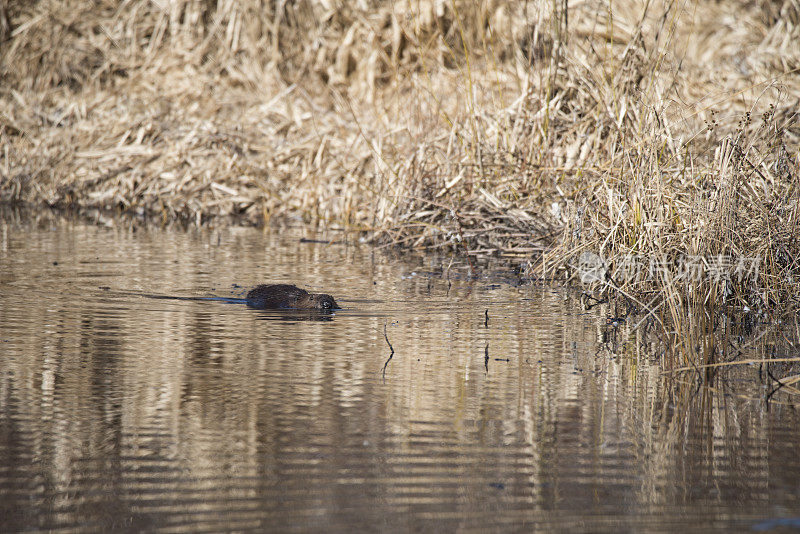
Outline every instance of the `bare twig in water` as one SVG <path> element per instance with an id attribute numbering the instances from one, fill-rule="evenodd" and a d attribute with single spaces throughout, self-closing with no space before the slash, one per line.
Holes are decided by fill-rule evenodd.
<path id="1" fill-rule="evenodd" d="M 391 344 L 388 339 L 387 330 L 387 326 L 385 322 L 384 327 L 384 336 L 388 346 L 389 346 L 391 352 L 383 367 L 382 372 L 382 373 L 385 379 L 385 374 L 386 368 L 388 364 L 392 359 L 394 354 L 394 350 Z"/>
<path id="2" fill-rule="evenodd" d="M 485 328 L 488 328 L 489 318 L 488 313 L 488 309 L 486 309 L 485 312 Z"/>
<path id="3" fill-rule="evenodd" d="M 773 381 L 778 383 L 778 386 L 771 390 L 765 397 L 765 401 L 768 405 L 770 400 L 772 396 L 785 386 L 784 382 L 774 376 L 767 366 L 766 370 L 768 375 Z"/>
<path id="4" fill-rule="evenodd" d="M 484 362 L 485 366 L 485 370 L 488 374 L 488 369 L 489 355 L 488 351 L 489 347 L 488 342 L 485 347 L 485 358 Z"/>
<path id="5" fill-rule="evenodd" d="M 395 354 L 394 353 L 394 350 L 391 344 L 388 339 L 387 330 L 387 326 L 385 322 L 384 327 L 384 336 L 387 343 L 391 351 L 391 355 Z"/>

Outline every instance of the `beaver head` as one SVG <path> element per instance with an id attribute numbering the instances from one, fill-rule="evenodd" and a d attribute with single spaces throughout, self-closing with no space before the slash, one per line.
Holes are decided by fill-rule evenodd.
<path id="1" fill-rule="evenodd" d="M 327 294 L 313 294 L 309 293 L 305 298 L 298 299 L 296 307 L 299 309 L 315 309 L 326 310 L 339 309 L 339 307 L 332 296 Z"/>

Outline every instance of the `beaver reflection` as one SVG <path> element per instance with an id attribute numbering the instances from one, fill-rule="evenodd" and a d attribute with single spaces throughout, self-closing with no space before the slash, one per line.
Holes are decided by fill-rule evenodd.
<path id="1" fill-rule="evenodd" d="M 325 311 L 339 308 L 332 296 L 325 294 L 313 294 L 293 285 L 285 284 L 274 284 L 272 285 L 259 285 L 252 289 L 246 296 L 247 306 L 259 309 L 282 309 L 315 310 Z"/>

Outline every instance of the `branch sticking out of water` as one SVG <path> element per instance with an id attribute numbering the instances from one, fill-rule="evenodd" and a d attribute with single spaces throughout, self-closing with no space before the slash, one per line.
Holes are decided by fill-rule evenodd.
<path id="1" fill-rule="evenodd" d="M 392 359 L 394 354 L 394 350 L 391 344 L 388 339 L 387 330 L 387 326 L 385 322 L 384 327 L 384 336 L 388 346 L 389 346 L 391 352 L 383 367 L 382 372 L 382 373 L 385 379 L 385 374 L 386 368 L 388 364 Z"/>
<path id="2" fill-rule="evenodd" d="M 785 386 L 786 384 L 779 379 L 774 376 L 768 366 L 766 370 L 769 377 L 774 381 L 778 383 L 778 386 L 773 389 L 767 394 L 765 398 L 765 403 L 769 409 L 769 402 L 772 396 Z"/>
<path id="3" fill-rule="evenodd" d="M 391 344 L 388 339 L 387 330 L 387 326 L 385 322 L 384 327 L 384 336 L 388 346 L 390 346 L 389 347 L 391 351 L 390 359 L 392 354 L 394 354 L 394 350 Z"/>

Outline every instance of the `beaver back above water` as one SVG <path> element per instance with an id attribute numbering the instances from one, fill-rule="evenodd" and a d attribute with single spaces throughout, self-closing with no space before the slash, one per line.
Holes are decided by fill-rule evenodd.
<path id="1" fill-rule="evenodd" d="M 314 310 L 323 310 L 340 309 L 332 296 L 325 294 L 313 294 L 293 285 L 283 284 L 274 284 L 272 285 L 259 285 L 252 289 L 246 296 L 247 305 L 254 308 L 263 309 L 291 309 Z"/>

